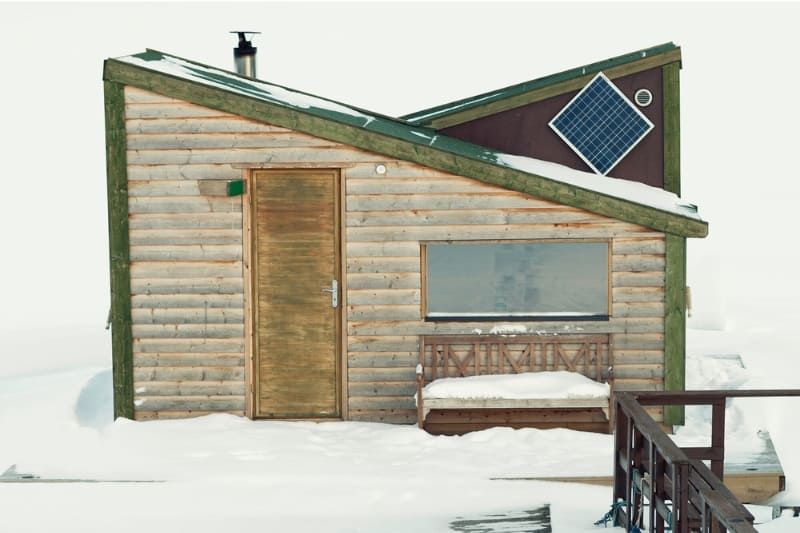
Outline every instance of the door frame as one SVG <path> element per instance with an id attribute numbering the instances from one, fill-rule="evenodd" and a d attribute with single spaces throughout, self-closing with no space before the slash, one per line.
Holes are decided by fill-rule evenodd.
<path id="1" fill-rule="evenodd" d="M 335 275 L 339 283 L 339 304 L 334 314 L 336 338 L 335 344 L 337 399 L 339 416 L 322 418 L 318 420 L 347 420 L 349 416 L 348 403 L 347 346 L 347 303 L 345 219 L 344 213 L 345 199 L 345 182 L 341 168 L 311 165 L 266 165 L 242 169 L 242 178 L 245 184 L 242 202 L 242 242 L 244 327 L 245 387 L 245 417 L 258 420 L 257 411 L 256 381 L 258 374 L 257 369 L 255 332 L 257 321 L 254 290 L 257 273 L 253 263 L 255 238 L 253 218 L 255 212 L 253 204 L 254 197 L 252 193 L 255 174 L 260 171 L 295 172 L 327 170 L 332 172 L 334 181 L 334 233 L 336 261 L 334 267 Z"/>

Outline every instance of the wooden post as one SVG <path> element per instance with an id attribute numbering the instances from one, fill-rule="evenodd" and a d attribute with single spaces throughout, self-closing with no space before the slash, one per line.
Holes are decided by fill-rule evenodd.
<path id="1" fill-rule="evenodd" d="M 129 225 L 124 84 L 105 81 L 106 162 L 107 180 L 111 299 L 112 359 L 114 417 L 134 418 L 133 355 L 132 317 L 131 306 Z"/>
<path id="2" fill-rule="evenodd" d="M 712 425 L 711 446 L 715 454 L 719 451 L 719 456 L 715 459 L 711 459 L 711 471 L 717 476 L 720 481 L 723 481 L 724 463 L 725 433 L 725 415 L 726 399 L 722 397 L 714 400 L 712 404 Z"/>

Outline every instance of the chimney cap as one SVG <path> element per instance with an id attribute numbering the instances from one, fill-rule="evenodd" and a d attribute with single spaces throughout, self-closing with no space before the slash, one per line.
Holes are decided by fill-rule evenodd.
<path id="1" fill-rule="evenodd" d="M 238 34 L 239 41 L 237 47 L 233 49 L 235 57 L 238 57 L 250 55 L 255 55 L 257 48 L 252 46 L 251 42 L 247 36 L 256 35 L 260 34 L 262 32 L 252 31 L 231 31 L 228 33 Z"/>

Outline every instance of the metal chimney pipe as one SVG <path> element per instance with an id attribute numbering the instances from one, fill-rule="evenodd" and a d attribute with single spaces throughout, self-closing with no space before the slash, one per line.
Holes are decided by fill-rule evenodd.
<path id="1" fill-rule="evenodd" d="M 238 34 L 238 46 L 233 49 L 234 57 L 235 69 L 238 74 L 251 78 L 256 78 L 256 64 L 255 60 L 257 50 L 247 38 L 248 35 L 260 34 L 260 32 L 244 31 L 231 31 L 230 33 Z"/>

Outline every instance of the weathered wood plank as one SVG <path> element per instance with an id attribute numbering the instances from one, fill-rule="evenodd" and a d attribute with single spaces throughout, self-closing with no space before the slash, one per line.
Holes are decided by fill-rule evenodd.
<path id="1" fill-rule="evenodd" d="M 351 371 L 355 368 L 368 368 L 377 367 L 381 368 L 394 367 L 415 367 L 419 359 L 419 355 L 417 351 L 407 351 L 403 352 L 350 352 L 348 355 L 348 367 Z"/>
<path id="2" fill-rule="evenodd" d="M 134 197 L 166 197 L 177 196 L 181 197 L 190 196 L 213 196 L 224 197 L 228 200 L 234 199 L 241 203 L 241 198 L 229 198 L 227 194 L 227 180 L 215 180 L 211 179 L 199 180 L 178 179 L 176 180 L 135 180 L 129 182 L 129 196 Z"/>
<path id="3" fill-rule="evenodd" d="M 421 299 L 420 290 L 416 289 L 351 289 L 347 291 L 347 305 L 415 305 L 419 306 Z"/>
<path id="4" fill-rule="evenodd" d="M 419 345 L 417 336 L 361 336 L 349 335 L 347 344 L 348 352 L 387 352 L 410 351 L 418 350 Z"/>
<path id="5" fill-rule="evenodd" d="M 287 133 L 291 130 L 268 124 L 234 117 L 220 116 L 218 117 L 210 117 L 143 119 L 127 119 L 126 124 L 126 131 L 130 134 L 180 134 L 203 133 L 268 133 L 272 132 Z"/>
<path id="6" fill-rule="evenodd" d="M 189 213 L 130 214 L 129 223 L 131 229 L 160 229 L 164 230 L 179 229 L 225 229 L 234 230 L 242 228 L 242 214 L 238 212 L 228 213 L 205 213 L 201 214 Z"/>
<path id="7" fill-rule="evenodd" d="M 134 382 L 148 382 L 152 381 L 159 382 L 188 381 L 229 381 L 244 382 L 245 372 L 243 366 L 165 366 L 145 367 L 139 366 L 134 369 Z"/>
<path id="8" fill-rule="evenodd" d="M 562 209 L 562 205 L 510 191 L 503 191 L 494 190 L 481 193 L 468 193 L 428 194 L 424 195 L 412 194 L 392 194 L 356 195 L 349 191 L 346 199 L 347 211 L 352 212 L 368 211 L 377 212 L 417 210 L 434 210 L 457 209 L 470 210 L 511 208 L 549 209 Z"/>
<path id="9" fill-rule="evenodd" d="M 228 149 L 224 150 L 214 149 L 194 150 L 190 151 L 184 150 L 128 150 L 127 157 L 131 164 L 140 165 L 179 165 L 202 164 L 266 164 L 293 163 L 322 163 L 335 167 L 355 161 L 375 161 L 383 158 L 378 155 L 358 150 L 339 147 L 302 147 L 272 148 L 268 150 L 258 149 Z"/>
<path id="10" fill-rule="evenodd" d="M 612 317 L 617 318 L 655 317 L 664 317 L 664 306 L 663 302 L 621 302 L 613 304 Z"/>
<path id="11" fill-rule="evenodd" d="M 349 289 L 420 289 L 421 284 L 420 273 L 347 273 L 347 284 Z"/>
<path id="12" fill-rule="evenodd" d="M 496 192 L 503 189 L 471 179 L 458 177 L 450 178 L 397 178 L 366 179 L 348 178 L 347 183 L 348 194 L 358 195 L 377 194 L 389 195 L 394 194 L 412 194 L 445 193 L 455 194 L 462 193 Z"/>
<path id="13" fill-rule="evenodd" d="M 612 283 L 614 287 L 664 287 L 665 274 L 662 270 L 661 272 L 612 272 Z"/>
<path id="14" fill-rule="evenodd" d="M 225 409 L 221 410 L 216 410 L 156 410 L 152 411 L 142 410 L 136 412 L 134 419 L 138 421 L 157 420 L 183 419 L 204 416 L 211 414 L 230 414 L 240 416 L 245 416 L 244 410 L 229 410 Z"/>
<path id="15" fill-rule="evenodd" d="M 350 167 L 345 170 L 345 175 L 347 179 L 356 178 L 374 178 L 378 179 L 391 178 L 452 178 L 457 176 L 431 168 L 404 161 L 388 159 L 380 163 L 384 166 L 384 174 L 379 174 L 376 170 L 376 164 L 370 163 L 359 163 Z"/>
<path id="16" fill-rule="evenodd" d="M 148 295 L 152 294 L 167 295 L 182 295 L 243 294 L 243 279 L 239 277 L 226 278 L 222 277 L 212 278 L 193 278 L 133 279 L 130 284 L 132 295 Z"/>
<path id="17" fill-rule="evenodd" d="M 626 378 L 615 380 L 614 385 L 616 391 L 657 391 L 663 389 L 663 378 L 649 378 L 651 379 L 644 378 L 640 379 Z"/>
<path id="18" fill-rule="evenodd" d="M 180 230 L 176 229 L 158 230 L 147 230 L 139 229 L 130 231 L 130 245 L 242 245 L 242 229 L 200 229 Z"/>
<path id="19" fill-rule="evenodd" d="M 346 248 L 348 257 L 418 257 L 420 253 L 420 244 L 416 241 L 398 241 L 389 243 L 383 242 L 348 242 Z"/>
<path id="20" fill-rule="evenodd" d="M 664 333 L 643 333 L 635 334 L 634 333 L 623 335 L 615 335 L 612 342 L 615 350 L 664 350 Z"/>
<path id="21" fill-rule="evenodd" d="M 175 213 L 242 213 L 241 197 L 201 196 L 172 196 L 168 197 L 130 197 L 128 201 L 128 207 L 131 214 L 142 213 L 160 213 L 164 214 Z"/>
<path id="22" fill-rule="evenodd" d="M 326 140 L 295 132 L 280 133 L 276 132 L 262 133 L 246 133 L 242 132 L 228 133 L 215 133 L 204 132 L 185 134 L 176 133 L 154 134 L 128 134 L 127 144 L 128 150 L 189 150 L 230 148 L 230 149 L 253 148 L 270 149 L 278 147 L 306 147 L 337 146 L 337 144 Z"/>
<path id="23" fill-rule="evenodd" d="M 663 350 L 643 350 L 621 349 L 615 349 L 614 356 L 615 364 L 625 365 L 630 364 L 663 364 L 664 360 L 664 355 Z"/>
<path id="24" fill-rule="evenodd" d="M 415 273 L 420 272 L 420 259 L 418 255 L 414 257 L 347 257 L 347 273 L 392 273 L 396 272 L 409 273 Z"/>
<path id="25" fill-rule="evenodd" d="M 242 324 L 135 324 L 131 327 L 134 339 L 211 339 L 215 340 L 224 339 L 241 339 L 244 334 L 244 329 Z"/>
<path id="26" fill-rule="evenodd" d="M 463 240 L 509 239 L 528 239 L 609 238 L 620 236 L 647 235 L 649 230 L 623 223 L 593 224 L 542 224 L 526 225 L 488 225 L 434 226 L 390 227 L 385 226 L 373 227 L 347 227 L 347 236 L 349 241 L 356 241 Z"/>
<path id="27" fill-rule="evenodd" d="M 354 396 L 350 395 L 348 403 L 351 410 L 359 410 L 363 409 L 376 410 L 392 410 L 415 409 L 414 401 L 411 395 L 405 396 L 388 396 L 384 397 L 376 396 Z"/>
<path id="28" fill-rule="evenodd" d="M 205 368 L 216 367 L 240 368 L 244 372 L 244 353 L 230 353 L 210 351 L 206 352 L 196 351 L 198 352 L 168 353 L 163 352 L 141 353 L 134 353 L 134 367 L 148 371 L 154 367 L 201 367 Z M 153 346 L 152 341 L 147 346 Z M 186 344 L 180 347 L 185 348 Z M 139 343 L 140 348 L 143 343 Z"/>
<path id="29" fill-rule="evenodd" d="M 415 381 L 401 382 L 351 382 L 349 385 L 349 391 L 351 396 L 365 397 L 372 396 L 378 397 L 395 396 L 410 396 L 414 394 L 417 387 Z"/>
<path id="30" fill-rule="evenodd" d="M 612 287 L 612 299 L 613 303 L 648 302 L 664 302 L 665 291 L 663 287 L 643 287 Z"/>
<path id="31" fill-rule="evenodd" d="M 174 261 L 179 262 L 200 261 L 242 261 L 242 245 L 154 245 L 137 245 L 131 246 L 130 255 L 131 261 Z"/>
<path id="32" fill-rule="evenodd" d="M 241 310 L 243 306 L 243 297 L 242 293 L 222 294 L 179 294 L 168 293 L 164 294 L 137 294 L 132 297 L 132 309 L 176 309 L 180 312 L 192 308 L 204 309 L 223 308 L 230 310 Z"/>
<path id="33" fill-rule="evenodd" d="M 387 327 L 382 333 L 366 333 L 369 335 L 392 334 L 396 331 L 402 334 L 404 329 L 403 325 L 403 321 L 418 321 L 422 319 L 422 314 L 419 305 L 351 305 L 347 307 L 347 320 L 357 322 L 389 321 L 398 326 L 397 330 L 393 330 L 391 326 Z"/>
<path id="34" fill-rule="evenodd" d="M 128 180 L 168 180 L 187 179 L 192 180 L 221 179 L 226 180 L 241 179 L 242 172 L 241 169 L 234 168 L 231 164 L 210 164 L 206 165 L 129 165 Z"/>
<path id="35" fill-rule="evenodd" d="M 614 375 L 615 380 L 634 379 L 643 379 L 656 378 L 663 379 L 664 375 L 664 368 L 663 364 L 619 364 L 615 358 Z"/>
<path id="36" fill-rule="evenodd" d="M 411 365 L 407 367 L 368 367 L 350 368 L 348 371 L 348 378 L 351 383 L 377 383 L 400 382 L 415 385 L 416 374 L 415 373 L 415 365 Z"/>
<path id="37" fill-rule="evenodd" d="M 205 381 L 138 381 L 134 382 L 134 390 L 136 395 L 140 397 L 169 396 L 189 396 L 204 395 L 223 396 L 244 395 L 244 381 L 215 381 L 207 380 Z"/>
<path id="38" fill-rule="evenodd" d="M 350 410 L 348 419 L 354 421 L 359 421 L 383 423 L 402 424 L 412 424 L 416 423 L 416 409 L 401 409 L 397 410 L 391 409 L 376 410 L 366 409 Z"/>
<path id="39" fill-rule="evenodd" d="M 216 261 L 192 262 L 145 261 L 131 263 L 131 277 L 148 279 L 163 278 L 185 278 L 236 277 L 242 275 L 242 261 Z"/>
<path id="40" fill-rule="evenodd" d="M 665 252 L 665 242 L 663 238 L 649 238 L 645 239 L 637 238 L 617 238 L 612 243 L 612 253 L 616 255 L 635 254 L 659 254 L 663 255 Z"/>
<path id="41" fill-rule="evenodd" d="M 164 325 L 173 324 L 244 324 L 244 313 L 242 308 L 237 309 L 199 308 L 168 308 L 164 309 L 152 308 L 132 309 L 133 325 L 148 324 L 160 324 Z"/>
<path id="42" fill-rule="evenodd" d="M 494 210 L 422 210 L 400 211 L 361 211 L 348 213 L 346 220 L 349 227 L 389 226 L 461 225 L 489 225 L 553 223 L 579 223 L 606 222 L 609 218 L 570 208 L 563 209 L 527 210 L 518 209 Z"/>
<path id="43" fill-rule="evenodd" d="M 126 86 L 124 90 L 124 98 L 125 102 L 130 104 L 143 103 L 179 103 L 181 100 L 130 86 Z"/>
<path id="44" fill-rule="evenodd" d="M 160 103 L 148 103 L 144 104 L 130 103 L 125 105 L 125 116 L 129 119 L 147 119 L 170 118 L 216 117 L 226 117 L 231 118 L 234 116 L 229 113 L 198 105 L 191 104 L 186 101 L 175 101 Z"/>
<path id="45" fill-rule="evenodd" d="M 615 272 L 644 272 L 663 271 L 665 266 L 665 259 L 663 255 L 644 255 L 639 254 L 635 255 L 612 255 L 612 270 Z"/>
<path id="46" fill-rule="evenodd" d="M 244 410 L 244 396 L 212 396 L 196 395 L 194 396 L 166 396 L 144 397 L 134 396 L 134 402 L 137 412 L 143 411 L 164 410 L 205 410 L 217 412 L 221 410 Z"/>
<path id="47" fill-rule="evenodd" d="M 211 354 L 222 353 L 244 353 L 244 342 L 242 338 L 225 338 L 221 339 L 207 338 L 134 338 L 133 343 L 133 351 L 138 361 L 138 354 L 183 353 L 191 353 L 198 354 L 207 353 Z"/>

